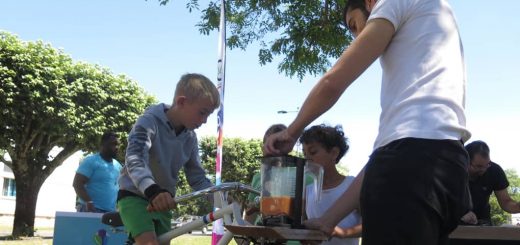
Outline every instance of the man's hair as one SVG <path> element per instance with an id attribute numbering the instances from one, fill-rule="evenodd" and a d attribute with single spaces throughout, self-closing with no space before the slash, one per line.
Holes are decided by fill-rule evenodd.
<path id="1" fill-rule="evenodd" d="M 474 141 L 466 145 L 465 148 L 469 155 L 471 161 L 474 157 L 477 154 L 479 154 L 485 157 L 489 157 L 490 150 L 487 144 L 484 142 L 480 140 L 476 140 L 478 141 Z"/>
<path id="2" fill-rule="evenodd" d="M 301 144 L 317 143 L 321 144 L 323 147 L 329 151 L 335 147 L 339 147 L 339 153 L 336 159 L 336 165 L 341 158 L 345 155 L 349 148 L 348 139 L 344 135 L 341 125 L 333 127 L 322 124 L 320 125 L 316 125 L 304 131 L 302 135 L 299 140 Z"/>
<path id="3" fill-rule="evenodd" d="M 267 138 L 267 137 L 275 133 L 280 132 L 288 128 L 283 124 L 273 124 L 275 125 L 271 125 L 266 131 L 263 138 L 263 142 L 264 144 Z"/>
<path id="4" fill-rule="evenodd" d="M 349 27 L 347 22 L 346 19 L 347 13 L 350 9 L 350 11 L 357 9 L 360 9 L 367 19 L 370 14 L 367 9 L 365 5 L 365 1 L 363 0 L 347 0 L 345 6 L 343 10 L 343 20 L 344 24 L 347 28 Z"/>
<path id="5" fill-rule="evenodd" d="M 101 140 L 101 144 L 103 144 L 110 140 L 113 137 L 117 139 L 118 137 L 118 135 L 116 133 L 112 132 L 106 132 L 102 135 Z"/>
<path id="6" fill-rule="evenodd" d="M 187 73 L 182 76 L 177 84 L 175 92 L 175 97 L 180 96 L 185 96 L 189 99 L 197 100 L 198 99 L 206 98 L 211 100 L 214 110 L 220 106 L 220 96 L 218 90 L 215 86 L 212 81 L 203 75 L 195 73 Z M 176 103 L 174 98 L 173 105 Z"/>

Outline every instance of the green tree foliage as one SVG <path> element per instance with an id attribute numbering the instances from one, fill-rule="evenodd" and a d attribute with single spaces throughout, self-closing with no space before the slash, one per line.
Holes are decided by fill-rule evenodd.
<path id="1" fill-rule="evenodd" d="M 222 170 L 221 173 L 222 182 L 240 182 L 245 184 L 249 184 L 255 172 L 259 171 L 260 163 L 258 157 L 262 155 L 261 146 L 261 140 L 255 139 L 246 140 L 238 138 L 225 138 L 223 144 Z M 201 161 L 209 176 L 215 176 L 216 149 L 216 137 L 204 137 L 199 142 Z M 178 205 L 176 216 L 187 214 L 202 215 L 208 213 L 212 208 L 208 202 L 201 198 L 197 200 L 194 200 Z M 179 177 L 177 195 L 182 195 L 192 192 L 187 182 L 183 172 Z"/>
<path id="2" fill-rule="evenodd" d="M 261 45 L 258 54 L 260 64 L 264 65 L 273 61 L 277 55 L 282 58 L 278 66 L 279 71 L 290 77 L 296 76 L 301 80 L 306 74 L 317 75 L 324 73 L 331 64 L 329 59 L 338 57 L 352 40 L 352 36 L 348 32 L 343 24 L 343 16 L 342 11 L 346 1 L 334 0 L 319 1 L 311 0 L 302 2 L 285 0 L 238 0 L 234 1 L 226 1 L 227 37 L 227 44 L 230 49 L 239 48 L 244 50 L 255 41 Z M 188 0 L 186 7 L 189 11 L 199 10 L 201 14 L 201 19 L 197 26 L 202 34 L 208 35 L 211 31 L 218 30 L 220 11 L 220 0 L 210 0 L 206 6 L 202 8 L 199 4 L 199 0 Z M 167 4 L 170 0 L 157 0 L 163 5 Z"/>
<path id="3" fill-rule="evenodd" d="M 69 56 L 43 42 L 24 42 L 14 35 L 0 31 L 0 136 L 0 148 L 6 151 L 10 158 L 5 158 L 1 155 L 0 160 L 12 169 L 16 180 L 16 207 L 12 236 L 17 237 L 23 235 L 33 236 L 36 201 L 41 186 L 47 177 L 70 156 L 79 150 L 88 152 L 97 150 L 102 133 L 109 130 L 120 134 L 123 142 L 137 117 L 142 113 L 145 107 L 156 100 L 146 93 L 132 80 L 122 75 L 113 75 L 109 70 L 96 65 L 73 62 Z"/>
<path id="4" fill-rule="evenodd" d="M 509 224 L 511 221 L 511 214 L 508 213 L 501 209 L 495 196 L 496 195 L 492 195 L 490 199 L 491 213 L 491 219 L 493 224 L 496 225 Z M 508 191 L 513 200 L 520 201 L 520 179 L 517 173 L 514 169 L 506 169 L 505 172 L 510 185 L 508 188 Z"/>
<path id="5" fill-rule="evenodd" d="M 346 164 L 342 164 L 340 161 L 336 166 L 336 168 L 340 174 L 345 175 L 343 176 L 348 176 L 350 171 L 349 170 L 348 166 Z"/>

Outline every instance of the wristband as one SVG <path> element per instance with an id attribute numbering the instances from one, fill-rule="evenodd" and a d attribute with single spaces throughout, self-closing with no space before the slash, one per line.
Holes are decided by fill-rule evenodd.
<path id="1" fill-rule="evenodd" d="M 92 201 L 87 201 L 87 203 L 91 204 L 95 203 Z"/>
<path id="2" fill-rule="evenodd" d="M 173 196 L 170 192 L 166 190 L 161 188 L 160 186 L 156 184 L 153 184 L 147 188 L 144 193 L 148 200 L 151 201 L 158 195 L 161 193 L 165 192 L 170 194 L 173 198 Z"/>

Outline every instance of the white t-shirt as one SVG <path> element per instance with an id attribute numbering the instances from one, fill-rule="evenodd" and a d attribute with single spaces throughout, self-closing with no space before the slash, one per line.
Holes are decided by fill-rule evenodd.
<path id="1" fill-rule="evenodd" d="M 450 6 L 445 0 L 378 0 L 367 21 L 379 18 L 385 19 L 391 22 L 395 29 L 393 38 L 380 58 L 382 68 L 381 109 L 379 132 L 373 148 L 378 148 L 398 139 L 409 137 L 428 139 L 449 139 L 466 141 L 470 136 L 470 132 L 465 128 L 466 120 L 464 113 L 465 97 L 465 84 L 466 80 L 462 46 L 456 22 Z"/>
<path id="2" fill-rule="evenodd" d="M 322 216 L 335 202 L 347 189 L 354 180 L 354 176 L 346 176 L 341 184 L 331 189 L 322 190 L 321 194 L 321 198 L 319 202 L 315 203 L 314 201 L 316 193 L 312 185 L 308 185 L 306 189 L 306 213 L 308 218 L 317 218 Z M 354 211 L 340 221 L 340 222 L 337 226 L 344 228 L 355 226 L 361 222 L 361 218 L 358 212 Z M 330 245 L 359 245 L 359 238 L 348 238 L 342 239 L 334 237 L 331 240 L 322 242 L 321 244 Z"/>

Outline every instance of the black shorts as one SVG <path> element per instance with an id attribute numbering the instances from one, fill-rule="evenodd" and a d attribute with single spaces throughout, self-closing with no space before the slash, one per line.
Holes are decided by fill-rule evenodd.
<path id="1" fill-rule="evenodd" d="M 361 192 L 361 213 L 363 221 L 363 245 L 384 245 L 388 244 L 405 245 L 427 245 L 448 244 L 448 236 L 456 227 L 460 218 L 468 208 L 469 202 L 469 194 L 467 190 L 468 175 L 467 170 L 469 159 L 461 141 L 452 140 L 434 140 L 411 138 L 407 138 L 394 141 L 374 151 L 367 164 Z"/>

